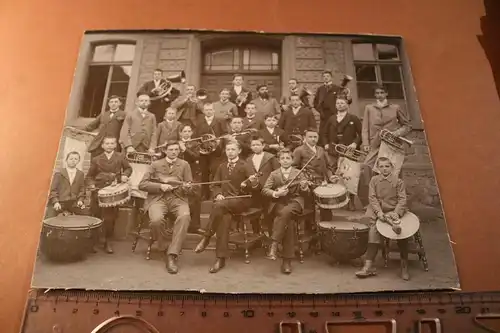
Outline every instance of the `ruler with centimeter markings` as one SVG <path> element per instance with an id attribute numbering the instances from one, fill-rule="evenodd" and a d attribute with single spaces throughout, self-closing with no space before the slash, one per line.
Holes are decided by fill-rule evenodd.
<path id="1" fill-rule="evenodd" d="M 500 292 L 478 293 L 446 292 L 347 294 L 325 295 L 291 295 L 168 293 L 101 292 L 85 291 L 32 291 L 29 296 L 22 332 L 27 333 L 155 332 L 168 333 L 222 332 L 253 333 L 275 332 L 298 333 L 388 332 L 393 333 L 425 332 L 448 333 L 500 332 Z"/>

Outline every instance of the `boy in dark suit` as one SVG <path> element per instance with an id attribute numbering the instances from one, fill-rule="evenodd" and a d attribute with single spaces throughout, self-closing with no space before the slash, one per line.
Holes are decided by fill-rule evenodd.
<path id="1" fill-rule="evenodd" d="M 99 155 L 103 152 L 101 145 L 104 137 L 114 137 L 119 138 L 121 129 L 125 118 L 125 111 L 120 110 L 121 102 L 120 97 L 114 95 L 110 97 L 108 102 L 109 110 L 106 111 L 98 115 L 98 117 L 82 129 L 86 131 L 92 131 L 98 128 L 98 133 L 88 147 L 88 152 L 90 152 L 92 158 L 93 158 Z M 116 151 L 120 151 L 119 146 Z"/>
<path id="2" fill-rule="evenodd" d="M 179 136 L 180 138 L 179 143 L 180 149 L 179 158 L 184 160 L 189 163 L 192 173 L 193 183 L 201 182 L 201 171 L 199 161 L 200 156 L 199 147 L 199 142 L 195 141 L 189 141 L 192 137 L 193 133 L 193 129 L 190 125 L 182 124 L 179 128 Z M 188 230 L 189 233 L 201 233 L 201 225 L 200 221 L 201 207 L 201 190 L 200 186 L 197 186 L 192 189 L 193 195 L 189 199 L 189 205 L 191 220 Z"/>
<path id="3" fill-rule="evenodd" d="M 306 130 L 305 135 L 304 144 L 296 148 L 293 154 L 293 166 L 300 169 L 306 164 L 309 159 L 314 156 L 314 159 L 309 163 L 304 171 L 307 178 L 317 186 L 322 183 L 329 181 L 333 183 L 337 181 L 337 177 L 327 168 L 327 162 L 326 153 L 323 148 L 317 145 L 318 139 L 318 131 L 314 128 Z M 331 221 L 332 215 L 331 210 L 320 208 L 320 221 Z"/>
<path id="4" fill-rule="evenodd" d="M 280 166 L 277 159 L 273 154 L 264 151 L 264 140 L 260 137 L 254 135 L 251 139 L 251 148 L 252 154 L 247 158 L 247 162 L 250 166 L 253 174 L 259 174 L 258 178 L 261 187 L 263 187 L 270 174 Z M 272 221 L 267 213 L 268 209 L 268 201 L 260 194 L 255 194 L 253 198 L 255 207 L 262 207 L 264 214 L 263 220 L 269 234 L 271 234 L 272 228 Z M 254 231 L 258 231 L 255 227 L 254 225 Z"/>
<path id="5" fill-rule="evenodd" d="M 295 223 L 293 216 L 301 213 L 304 208 L 304 196 L 308 191 L 308 184 L 303 174 L 297 175 L 300 171 L 292 166 L 292 151 L 285 149 L 278 152 L 280 168 L 272 172 L 265 182 L 262 192 L 264 195 L 272 200 L 269 206 L 268 212 L 274 217 L 274 223 L 271 237 L 272 241 L 268 255 L 268 259 L 277 260 L 278 244 L 283 243 L 283 260 L 281 268 L 282 273 L 286 274 L 290 274 L 292 270 L 291 265 L 291 261 L 295 255 Z M 295 177 L 297 177 L 293 184 L 286 188 L 283 187 Z"/>
<path id="6" fill-rule="evenodd" d="M 195 137 L 200 137 L 206 134 L 211 134 L 217 137 L 219 137 L 227 133 L 227 128 L 224 120 L 216 118 L 212 102 L 206 102 L 203 107 L 203 111 L 204 115 L 197 120 Z M 202 182 L 207 182 L 212 179 L 220 163 L 222 151 L 220 144 L 214 151 L 207 154 L 201 153 L 199 161 L 202 174 Z M 209 185 L 203 185 L 202 188 L 202 197 L 208 199 L 210 195 Z M 214 144 L 214 142 L 210 142 L 210 144 Z M 203 143 L 201 147 L 203 149 Z"/>
<path id="7" fill-rule="evenodd" d="M 257 114 L 257 110 L 255 104 L 251 102 L 246 105 L 245 110 L 246 116 L 242 118 L 243 124 L 243 130 L 250 128 L 254 129 L 259 130 L 263 129 L 264 123 L 263 125 L 263 120 L 264 118 L 260 115 Z"/>
<path id="8" fill-rule="evenodd" d="M 336 100 L 339 95 L 343 92 L 343 88 L 333 83 L 333 76 L 331 71 L 325 70 L 323 73 L 323 78 L 324 84 L 319 87 L 316 92 L 314 97 L 313 104 L 314 108 L 319 112 L 320 116 L 320 132 L 323 132 L 323 128 L 330 117 L 336 113 Z M 350 96 L 347 96 L 348 99 L 352 100 Z M 326 143 L 320 142 L 321 146 Z"/>
<path id="9" fill-rule="evenodd" d="M 152 139 L 155 135 L 157 125 L 155 115 L 148 111 L 148 107 L 150 106 L 150 96 L 143 94 L 139 96 L 136 102 L 137 108 L 127 113 L 120 134 L 120 141 L 127 152 L 135 152 L 133 151 L 142 152 L 154 152 L 154 147 L 152 144 Z"/>
<path id="10" fill-rule="evenodd" d="M 166 108 L 170 107 L 173 101 L 175 101 L 180 96 L 180 91 L 173 86 L 169 94 L 163 98 L 152 100 L 150 110 L 154 114 L 155 118 L 157 124 L 161 122 L 164 118 Z M 167 81 L 163 77 L 163 71 L 160 69 L 155 69 L 153 73 L 153 80 L 145 82 L 139 90 L 137 95 L 147 95 L 152 98 L 158 96 L 161 90 L 161 86 L 167 85 Z"/>
<path id="11" fill-rule="evenodd" d="M 239 117 L 245 117 L 245 109 L 246 105 L 252 101 L 252 93 L 247 89 L 243 87 L 244 81 L 244 77 L 240 74 L 235 74 L 233 77 L 233 86 L 230 92 L 229 100 L 237 106 L 238 112 Z"/>
<path id="12" fill-rule="evenodd" d="M 361 131 L 362 129 L 361 122 L 358 117 L 348 112 L 349 106 L 347 99 L 344 97 L 338 97 L 336 103 L 337 113 L 331 116 L 323 128 L 324 132 L 320 135 L 324 139 L 320 140 L 325 143 L 325 149 L 327 152 L 327 156 L 328 168 L 335 174 L 338 168 L 339 156 L 335 149 L 335 144 L 341 144 L 352 149 L 359 149 L 361 144 Z M 350 193 L 350 197 L 349 206 L 350 210 L 354 210 L 354 194 Z"/>
<path id="13" fill-rule="evenodd" d="M 271 153 L 276 155 L 279 150 L 287 146 L 288 141 L 285 132 L 281 128 L 277 127 L 278 121 L 278 116 L 270 114 L 265 117 L 264 122 L 265 125 L 263 129 L 260 130 L 258 134 L 263 139 L 264 145 L 264 151 Z"/>
<path id="14" fill-rule="evenodd" d="M 230 122 L 230 131 L 228 134 L 234 135 L 234 137 L 230 137 L 225 140 L 224 144 L 230 141 L 235 140 L 239 142 L 241 150 L 240 158 L 245 159 L 251 154 L 251 147 L 250 149 L 251 141 L 251 134 L 240 134 L 243 129 L 243 123 L 241 117 L 233 117 Z"/>
<path id="15" fill-rule="evenodd" d="M 170 141 L 174 141 L 178 140 L 178 131 L 181 124 L 176 118 L 177 117 L 177 113 L 176 109 L 172 108 L 168 108 L 165 114 L 165 118 L 158 126 L 151 140 L 151 147 L 155 148 L 164 144 Z"/>
<path id="16" fill-rule="evenodd" d="M 381 220 L 392 225 L 393 230 L 397 233 L 402 229 L 396 222 L 407 213 L 407 199 L 405 185 L 403 181 L 393 174 L 393 164 L 387 157 L 382 157 L 377 160 L 377 167 L 380 171 L 380 174 L 373 176 L 369 185 L 369 199 L 370 203 L 366 212 L 366 216 L 370 219 L 369 242 L 365 258 L 365 264 L 362 270 L 355 273 L 358 278 L 364 278 L 376 275 L 376 271 L 373 266 L 373 262 L 377 254 L 380 245 L 382 241 L 382 237 L 377 230 L 376 225 L 376 220 Z M 401 276 L 403 280 L 409 280 L 408 265 L 408 239 L 397 240 L 397 243 L 400 251 L 401 261 Z"/>
<path id="17" fill-rule="evenodd" d="M 85 177 L 83 172 L 76 168 L 81 158 L 79 153 L 75 151 L 67 153 L 66 160 L 66 167 L 55 173 L 53 179 L 49 196 L 49 204 L 46 210 L 46 218 L 56 217 L 59 213 L 67 212 L 77 215 L 88 215 L 89 213 L 84 204 L 85 194 Z"/>
<path id="18" fill-rule="evenodd" d="M 239 196 L 249 192 L 256 192 L 260 190 L 258 179 L 252 172 L 249 165 L 243 160 L 239 158 L 241 150 L 237 141 L 232 141 L 226 145 L 225 150 L 227 158 L 227 162 L 220 164 L 213 181 L 222 181 L 229 180 L 229 183 L 225 183 L 213 184 L 211 187 L 215 202 L 212 208 L 209 221 L 209 227 L 205 233 L 203 238 L 194 250 L 197 253 L 203 252 L 208 245 L 211 237 L 217 233 L 216 248 L 216 261 L 210 269 L 209 273 L 215 273 L 221 270 L 225 265 L 225 260 L 229 255 L 229 249 L 228 245 L 232 214 L 240 213 L 251 207 L 252 202 L 251 198 L 230 198 L 235 196 Z M 242 188 L 242 183 L 248 179 L 249 185 Z"/>
<path id="19" fill-rule="evenodd" d="M 301 143 L 292 144 L 291 136 L 294 135 L 302 136 L 306 129 L 311 128 L 317 128 L 317 123 L 314 116 L 313 112 L 307 107 L 303 106 L 299 96 L 293 95 L 290 97 L 291 103 L 289 109 L 282 114 L 279 120 L 278 126 L 284 131 L 286 136 L 289 141 L 289 147 L 292 151 Z"/>
<path id="20" fill-rule="evenodd" d="M 114 137 L 107 137 L 103 139 L 102 146 L 104 152 L 91 160 L 91 164 L 87 174 L 87 182 L 93 189 L 91 205 L 95 215 L 100 216 L 103 221 L 104 232 L 105 234 L 104 248 L 107 253 L 113 253 L 110 241 L 114 232 L 114 226 L 118 211 L 118 207 L 99 207 L 97 195 L 97 191 L 107 186 L 121 182 L 127 182 L 132 173 L 132 169 L 128 162 L 123 154 L 115 151 L 117 144 L 117 139 Z"/>

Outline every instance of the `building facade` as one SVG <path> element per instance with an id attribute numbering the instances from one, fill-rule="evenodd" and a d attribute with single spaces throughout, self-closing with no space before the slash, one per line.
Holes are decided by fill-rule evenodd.
<path id="1" fill-rule="evenodd" d="M 165 76 L 175 75 L 184 69 L 188 83 L 207 90 L 210 98 L 217 99 L 218 92 L 225 87 L 230 87 L 233 73 L 244 74 L 245 85 L 254 91 L 257 84 L 267 84 L 272 95 L 279 99 L 288 89 L 288 80 L 295 77 L 299 83 L 314 93 L 317 87 L 322 84 L 322 71 L 326 69 L 333 71 L 334 80 L 339 82 L 345 73 L 355 78 L 349 85 L 353 97 L 352 112 L 362 118 L 365 105 L 374 101 L 372 87 L 377 83 L 382 83 L 389 88 L 389 99 L 409 112 L 413 128 L 409 138 L 415 142 L 409 151 L 402 175 L 407 180 L 410 203 L 430 209 L 431 215 L 440 213 L 440 201 L 413 83 L 409 62 L 401 39 L 368 36 L 296 35 L 274 35 L 255 33 L 178 32 L 174 33 L 100 34 L 87 34 L 83 39 L 67 111 L 67 124 L 79 126 L 89 122 L 105 109 L 107 96 L 116 95 L 126 97 L 124 108 L 128 110 L 133 108 L 137 90 L 145 82 L 151 80 L 155 68 L 163 69 Z"/>

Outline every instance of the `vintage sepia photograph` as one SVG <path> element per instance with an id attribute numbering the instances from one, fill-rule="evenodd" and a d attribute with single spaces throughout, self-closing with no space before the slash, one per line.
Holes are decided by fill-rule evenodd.
<path id="1" fill-rule="evenodd" d="M 406 51 L 403 36 L 312 34 L 189 31 L 90 31 L 83 36 L 70 95 L 61 136 L 41 228 L 32 286 L 38 288 L 194 291 L 236 293 L 339 293 L 405 290 L 458 289 L 460 285 L 411 70 L 411 56 Z M 57 147 L 46 147 L 55 154 Z"/>

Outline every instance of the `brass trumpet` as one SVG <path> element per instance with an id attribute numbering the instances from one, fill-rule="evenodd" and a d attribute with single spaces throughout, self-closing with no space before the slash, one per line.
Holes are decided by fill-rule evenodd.
<path id="1" fill-rule="evenodd" d="M 413 141 L 410 140 L 403 137 L 400 137 L 396 136 L 388 130 L 383 128 L 380 132 L 380 137 L 383 141 L 399 150 L 404 150 L 405 148 L 405 144 L 412 145 Z"/>
<path id="2" fill-rule="evenodd" d="M 362 162 L 366 159 L 367 153 L 355 149 L 342 144 L 333 144 L 334 151 L 340 155 L 355 161 Z"/>
<path id="3" fill-rule="evenodd" d="M 201 88 L 196 91 L 196 95 L 195 95 L 197 100 L 200 101 L 207 99 L 208 95 L 207 91 L 205 89 Z"/>

